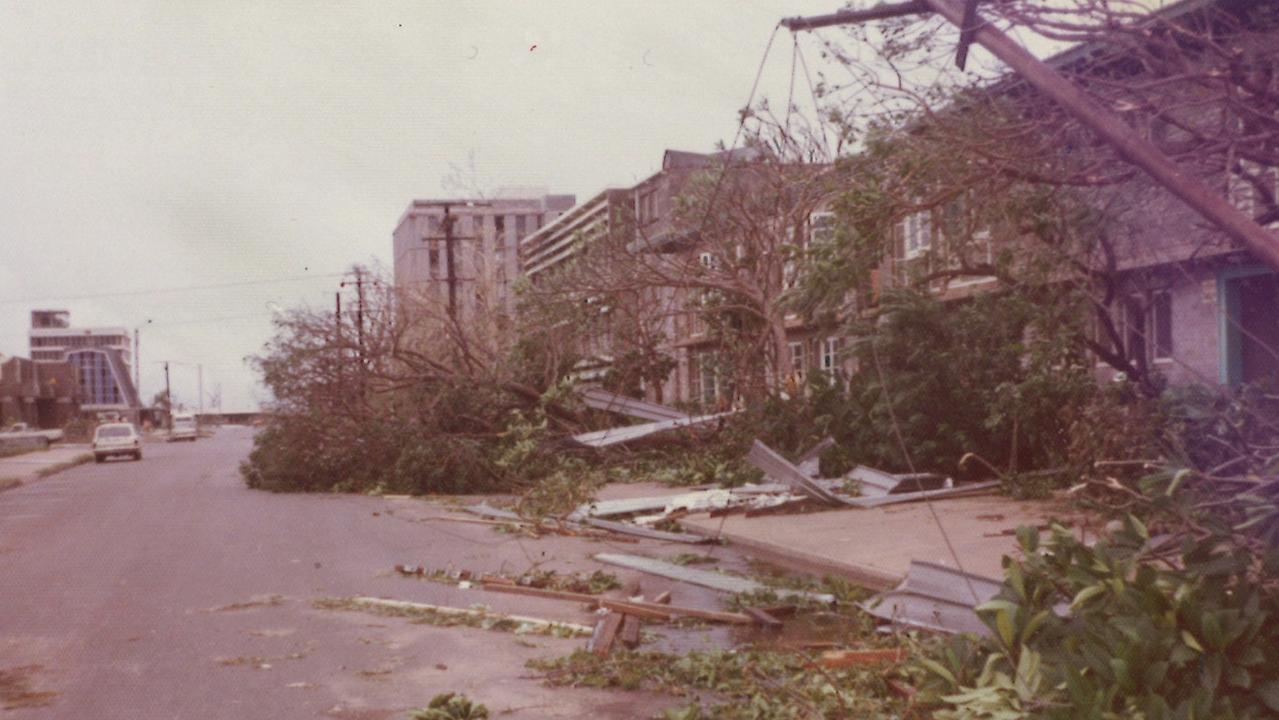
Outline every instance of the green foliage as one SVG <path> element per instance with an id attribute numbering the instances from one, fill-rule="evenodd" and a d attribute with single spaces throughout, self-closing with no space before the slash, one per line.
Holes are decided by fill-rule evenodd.
<path id="1" fill-rule="evenodd" d="M 430 702 L 427 708 L 410 711 L 409 720 L 486 720 L 489 716 L 489 712 L 486 706 L 474 702 L 462 694 L 450 692 L 436 695 Z"/>
<path id="2" fill-rule="evenodd" d="M 556 660 L 533 660 L 529 665 L 546 673 L 546 683 L 559 686 L 567 685 L 630 690 L 648 688 L 691 698 L 687 705 L 668 712 L 667 718 L 703 718 L 767 720 L 794 718 L 879 718 L 900 717 L 904 703 L 889 693 L 883 668 L 851 668 L 816 671 L 809 657 L 801 653 L 749 650 L 694 652 L 681 656 L 652 652 L 615 652 L 603 659 L 583 650 Z"/>
<path id="3" fill-rule="evenodd" d="M 1025 560 L 1008 559 L 1003 592 L 977 609 L 995 635 L 983 645 L 984 663 L 967 653 L 962 663 L 931 662 L 926 666 L 939 681 L 947 708 L 935 714 L 938 719 L 1001 718 L 1103 719 L 1264 718 L 1279 712 L 1279 626 L 1273 621 L 1279 611 L 1275 580 L 1279 560 L 1272 545 L 1256 550 L 1228 524 L 1208 518 L 1191 521 L 1196 532 L 1182 535 L 1171 553 L 1157 558 L 1150 554 L 1152 536 L 1145 523 L 1130 514 L 1116 533 L 1088 547 L 1059 525 L 1044 544 L 1029 528 L 1018 533 Z M 1185 519 L 1189 504 L 1177 503 L 1172 479 L 1162 475 L 1146 482 L 1153 499 L 1148 518 Z M 979 677 L 971 678 L 971 668 L 983 667 Z M 969 671 L 963 678 L 956 673 L 957 666 Z"/>
<path id="4" fill-rule="evenodd" d="M 796 453 L 828 434 L 836 439 L 836 447 L 823 462 L 828 476 L 860 463 L 895 471 L 909 470 L 902 446 L 909 452 L 915 470 L 955 474 L 959 459 L 970 451 L 1010 469 L 1031 469 L 1092 460 L 1071 455 L 1071 420 L 1096 398 L 1096 388 L 1086 365 L 1076 354 L 1078 325 L 1064 321 L 1065 311 L 1050 311 L 1019 295 L 980 296 L 963 303 L 944 304 L 923 293 L 899 292 L 886 296 L 879 321 L 858 327 L 852 349 L 859 368 L 846 387 L 815 376 L 802 403 L 775 401 L 762 413 L 761 432 L 786 452 Z"/>

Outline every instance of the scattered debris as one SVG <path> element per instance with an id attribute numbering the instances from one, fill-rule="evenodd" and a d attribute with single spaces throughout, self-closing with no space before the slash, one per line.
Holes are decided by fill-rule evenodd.
<path id="1" fill-rule="evenodd" d="M 687 416 L 637 425 L 619 427 L 585 433 L 574 436 L 576 442 L 589 447 L 600 448 L 641 439 L 660 432 L 682 428 L 694 428 L 710 424 L 735 413 L 736 410 L 708 415 L 696 416 Z"/>
<path id="2" fill-rule="evenodd" d="M 817 663 L 825 668 L 841 668 L 890 663 L 895 664 L 903 662 L 907 656 L 906 648 L 890 648 L 886 649 L 838 650 L 823 652 Z"/>
<path id="3" fill-rule="evenodd" d="M 587 388 L 579 391 L 584 404 L 591 408 L 620 414 L 651 421 L 658 421 L 688 418 L 688 414 L 669 407 L 612 393 L 599 388 Z"/>
<path id="4" fill-rule="evenodd" d="M 592 635 L 593 628 L 578 624 L 553 621 L 538 618 L 499 614 L 482 607 L 459 608 L 368 597 L 326 598 L 317 600 L 312 604 L 319 609 L 338 610 L 355 610 L 396 617 L 404 617 L 434 625 L 466 625 L 487 629 L 520 633 L 534 632 L 559 636 Z"/>
<path id="5" fill-rule="evenodd" d="M 629 523 L 618 522 L 589 517 L 584 520 L 584 524 L 618 533 L 634 535 L 640 537 L 668 542 L 676 542 L 692 544 L 703 544 L 716 542 L 714 538 L 686 533 L 675 533 L 653 529 Z"/>
<path id="6" fill-rule="evenodd" d="M 758 624 L 769 629 L 779 629 L 784 625 L 781 621 L 766 611 L 756 607 L 742 607 L 743 613 L 750 617 Z"/>
<path id="7" fill-rule="evenodd" d="M 819 477 L 820 467 L 820 459 L 821 455 L 834 446 L 835 442 L 832 437 L 828 436 L 807 451 L 802 454 L 796 462 L 796 466 L 803 474 L 814 478 Z"/>
<path id="8" fill-rule="evenodd" d="M 248 601 L 231 604 L 208 609 L 204 612 L 231 612 L 268 607 L 278 606 L 284 603 L 285 599 L 281 596 L 277 595 L 270 595 L 268 596 L 253 596 Z"/>
<path id="9" fill-rule="evenodd" d="M 752 580 L 678 565 L 651 558 L 629 555 L 601 553 L 594 556 L 596 560 L 604 563 L 628 568 L 655 575 L 735 594 L 762 592 L 774 592 L 778 597 L 793 598 L 800 598 L 828 605 L 834 604 L 836 600 L 835 595 L 771 587 Z"/>
<path id="10" fill-rule="evenodd" d="M 592 607 L 601 607 L 618 612 L 635 615 L 642 618 L 667 621 L 680 617 L 691 617 L 716 622 L 735 624 L 750 624 L 754 622 L 749 616 L 741 613 L 714 611 L 654 602 L 630 600 L 619 600 L 600 596 L 506 585 L 485 583 L 483 587 L 489 591 L 579 602 Z"/>
<path id="11" fill-rule="evenodd" d="M 802 472 L 794 465 L 759 440 L 755 440 L 747 456 L 747 460 L 764 472 L 766 476 L 786 484 L 821 502 L 831 505 L 838 505 L 842 503 L 841 499 Z"/>
<path id="12" fill-rule="evenodd" d="M 905 579 L 897 588 L 878 594 L 858 606 L 875 616 L 893 623 L 947 633 L 972 633 L 978 635 L 989 635 L 989 630 L 973 609 L 994 597 L 1002 586 L 1000 581 L 959 571 L 929 562 L 912 561 Z"/>
<path id="13" fill-rule="evenodd" d="M 600 614 L 594 629 L 592 637 L 588 644 L 588 651 L 600 657 L 608 655 L 622 627 L 624 615 L 605 609 Z"/>
<path id="14" fill-rule="evenodd" d="M 42 707 L 52 704 L 58 693 L 51 691 L 32 690 L 32 677 L 45 669 L 39 665 L 24 666 L 0 669 L 0 709 L 7 710 Z"/>

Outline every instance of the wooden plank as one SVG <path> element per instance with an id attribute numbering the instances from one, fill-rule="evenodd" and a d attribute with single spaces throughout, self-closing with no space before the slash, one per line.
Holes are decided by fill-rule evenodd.
<path id="1" fill-rule="evenodd" d="M 616 639 L 622 624 L 624 616 L 618 613 L 609 611 L 598 620 L 591 639 L 588 645 L 588 650 L 597 656 L 604 657 L 608 655 Z"/>
<path id="2" fill-rule="evenodd" d="M 630 614 L 649 619 L 669 620 L 680 616 L 693 617 L 718 622 L 737 624 L 751 624 L 753 620 L 745 614 L 714 611 L 642 601 L 619 600 L 586 594 L 541 589 L 519 586 L 498 585 L 485 583 L 482 587 L 488 591 L 581 602 L 596 607 L 603 607 L 617 612 Z"/>
<path id="3" fill-rule="evenodd" d="M 663 591 L 653 598 L 652 602 L 660 604 L 670 604 L 671 600 L 671 595 L 670 591 Z"/>
<path id="4" fill-rule="evenodd" d="M 764 610 L 756 607 L 744 607 L 742 612 L 750 617 L 758 624 L 769 629 L 781 629 L 783 625 L 781 621 Z"/>
<path id="5" fill-rule="evenodd" d="M 619 636 L 620 641 L 627 647 L 632 649 L 639 646 L 641 639 L 641 621 L 639 617 L 625 613 Z"/>

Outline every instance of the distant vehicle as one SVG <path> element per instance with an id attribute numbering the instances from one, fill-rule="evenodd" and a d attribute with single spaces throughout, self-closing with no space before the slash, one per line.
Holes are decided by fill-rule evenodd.
<path id="1" fill-rule="evenodd" d="M 198 427 L 196 418 L 194 414 L 186 413 L 175 413 L 172 417 L 172 426 L 168 438 L 171 441 L 185 440 L 196 441 L 198 434 Z"/>
<path id="2" fill-rule="evenodd" d="M 22 445 L 29 446 L 33 445 L 47 447 L 50 443 L 61 440 L 63 436 L 63 430 L 42 430 L 30 428 L 28 424 L 19 422 L 14 424 L 0 432 L 0 444 L 17 446 Z"/>
<path id="3" fill-rule="evenodd" d="M 142 460 L 141 437 L 131 423 L 109 423 L 97 427 L 95 431 L 92 445 L 95 462 L 102 462 L 109 457 L 117 455 L 123 455 L 132 456 L 134 460 Z"/>

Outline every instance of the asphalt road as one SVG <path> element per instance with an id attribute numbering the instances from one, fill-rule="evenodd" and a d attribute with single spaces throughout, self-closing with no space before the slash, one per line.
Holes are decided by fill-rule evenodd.
<path id="1" fill-rule="evenodd" d="M 195 443 L 147 444 L 144 460 L 85 465 L 0 494 L 0 718 L 127 718 L 397 718 L 443 691 L 462 691 L 501 717 L 646 717 L 675 700 L 638 693 L 545 688 L 524 664 L 529 658 L 566 655 L 583 642 L 467 628 L 440 628 L 355 612 L 316 609 L 318 598 L 372 595 L 459 606 L 484 603 L 498 610 L 589 624 L 591 618 L 572 604 L 467 590 L 398 576 L 390 570 L 397 563 L 522 572 L 533 566 L 588 571 L 597 567 L 585 555 L 593 551 L 636 551 L 636 545 L 614 547 L 572 539 L 532 540 L 495 533 L 491 527 L 431 520 L 446 510 L 415 500 L 348 496 L 276 495 L 248 490 L 236 469 L 251 447 L 251 430 L 231 426 Z"/>

